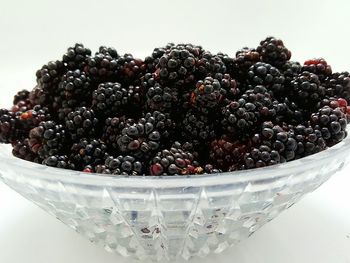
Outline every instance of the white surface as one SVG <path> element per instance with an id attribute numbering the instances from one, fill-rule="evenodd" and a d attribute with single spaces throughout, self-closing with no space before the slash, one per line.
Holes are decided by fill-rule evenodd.
<path id="1" fill-rule="evenodd" d="M 139 56 L 150 53 L 153 47 L 163 45 L 167 42 L 191 42 L 200 44 L 212 51 L 222 51 L 232 55 L 242 46 L 254 46 L 267 35 L 279 36 L 293 52 L 292 60 L 302 61 L 308 58 L 324 56 L 335 71 L 350 70 L 349 42 L 350 38 L 349 16 L 350 4 L 349 0 L 339 1 L 188 1 L 183 0 L 171 1 L 135 1 L 131 3 L 112 1 L 0 1 L 0 106 L 8 106 L 14 92 L 19 89 L 33 87 L 35 83 L 35 70 L 48 61 L 60 57 L 68 46 L 80 41 L 95 51 L 100 44 L 115 46 L 121 53 L 137 50 L 135 55 Z M 343 172 L 337 175 L 314 193 L 307 197 L 260 230 L 249 239 L 219 255 L 213 255 L 205 259 L 193 259 L 194 263 L 218 262 L 261 263 L 350 263 L 350 174 L 350 167 Z M 133 262 L 113 254 L 109 254 L 102 249 L 93 245 L 41 210 L 0 183 L 0 263 L 58 263 Z"/>

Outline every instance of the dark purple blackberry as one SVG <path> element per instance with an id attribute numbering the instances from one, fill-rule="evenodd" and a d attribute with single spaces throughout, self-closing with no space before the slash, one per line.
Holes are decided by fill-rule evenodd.
<path id="1" fill-rule="evenodd" d="M 124 154 L 131 155 L 140 158 L 145 159 L 149 158 L 150 154 L 158 150 L 164 143 L 168 143 L 169 138 L 175 127 L 175 123 L 169 118 L 167 114 L 164 114 L 157 111 L 152 112 L 154 113 L 146 113 L 143 118 L 139 119 L 138 122 L 127 126 L 122 130 L 121 135 L 118 136 L 117 140 L 118 150 Z"/>
<path id="2" fill-rule="evenodd" d="M 29 139 L 27 138 L 25 139 L 16 141 L 12 143 L 13 148 L 12 150 L 12 154 L 17 157 L 28 161 L 39 163 L 41 163 L 41 160 L 38 155 L 33 153 L 29 145 Z"/>
<path id="3" fill-rule="evenodd" d="M 15 141 L 24 137 L 25 135 L 21 128 L 22 128 L 19 119 L 14 112 L 10 111 L 6 109 L 0 109 L 0 143 L 11 143 Z"/>
<path id="4" fill-rule="evenodd" d="M 135 58 L 130 54 L 124 54 L 123 56 L 118 59 L 118 63 L 120 66 L 120 74 L 119 78 L 122 83 L 127 85 L 132 84 L 141 84 L 139 83 L 138 83 L 141 77 L 145 74 L 146 70 L 146 66 L 145 62 L 141 59 Z"/>
<path id="5" fill-rule="evenodd" d="M 329 66 L 325 59 L 321 58 L 314 59 L 306 60 L 302 68 L 302 71 L 307 71 L 316 74 L 321 82 L 323 82 L 326 78 L 331 76 L 332 74 L 332 69 L 330 65 Z"/>
<path id="6" fill-rule="evenodd" d="M 168 84 L 175 83 L 178 87 L 189 83 L 193 83 L 195 79 L 194 76 L 196 61 L 196 59 L 192 53 L 185 48 L 181 46 L 172 48 L 170 52 L 165 54 L 159 59 L 159 63 L 157 65 L 156 75 L 160 77 L 161 84 Z"/>
<path id="7" fill-rule="evenodd" d="M 72 140 L 75 141 L 81 138 L 88 137 L 92 137 L 97 136 L 99 129 L 98 124 L 98 120 L 95 116 L 94 110 L 84 107 L 80 107 L 82 108 L 78 108 L 73 112 L 69 112 L 65 119 L 65 126 Z"/>
<path id="8" fill-rule="evenodd" d="M 23 112 L 18 112 L 17 115 L 18 120 L 23 133 L 27 135 L 31 129 L 32 129 L 37 126 L 42 122 L 44 121 L 48 121 L 52 119 L 51 115 L 48 109 L 48 108 L 40 106 L 41 105 L 37 105 L 33 107 L 33 109 Z"/>
<path id="9" fill-rule="evenodd" d="M 287 61 L 281 68 L 280 70 L 283 75 L 285 79 L 285 85 L 288 86 L 290 82 L 302 72 L 302 67 L 299 62 L 291 61 Z"/>
<path id="10" fill-rule="evenodd" d="M 266 145 L 260 145 L 260 146 L 252 148 L 249 152 L 244 155 L 243 160 L 244 158 L 243 165 L 239 168 L 242 169 L 250 169 L 257 168 L 274 165 L 280 163 L 281 159 L 280 155 L 277 151 Z M 231 167 L 230 170 L 236 170 L 236 167 Z"/>
<path id="11" fill-rule="evenodd" d="M 242 95 L 240 99 L 232 101 L 226 106 L 222 108 L 222 118 L 221 122 L 223 130 L 231 137 L 235 139 L 243 139 L 253 134 L 258 124 L 265 120 L 269 120 L 273 118 L 276 114 L 275 104 L 274 106 L 273 100 L 270 95 L 267 91 L 265 87 L 261 86 L 256 86 L 253 90 L 248 90 Z"/>
<path id="12" fill-rule="evenodd" d="M 103 81 L 112 81 L 117 79 L 119 74 L 120 68 L 118 62 L 119 56 L 117 52 L 114 48 L 109 48 L 102 46 L 96 54 L 87 58 L 87 64 L 84 68 L 85 73 L 94 81 L 100 82 Z"/>
<path id="13" fill-rule="evenodd" d="M 350 102 L 350 73 L 348 72 L 342 72 L 340 73 L 334 73 L 329 77 L 325 80 L 326 94 L 330 97 L 335 97 L 342 98 L 346 99 L 349 104 Z"/>
<path id="14" fill-rule="evenodd" d="M 164 86 L 157 82 L 153 85 L 147 88 L 146 96 L 147 100 L 146 99 L 147 108 L 151 110 L 157 110 L 163 112 L 169 112 L 175 108 L 177 106 L 179 97 L 178 94 L 178 89 L 167 86 Z"/>
<path id="15" fill-rule="evenodd" d="M 224 171 L 222 170 L 217 168 L 211 164 L 206 164 L 203 168 L 203 172 L 206 174 L 210 174 L 221 173 Z M 199 170 L 198 168 L 195 170 Z"/>
<path id="16" fill-rule="evenodd" d="M 326 93 L 326 88 L 322 86 L 319 80 L 318 76 L 312 73 L 304 71 L 296 77 L 290 82 L 290 87 L 291 97 L 294 102 L 301 108 L 314 110 L 317 104 L 325 97 Z"/>
<path id="17" fill-rule="evenodd" d="M 211 142 L 210 147 L 210 160 L 220 168 L 227 171 L 229 167 L 239 166 L 242 161 L 245 154 L 250 149 L 249 143 L 244 143 L 237 141 L 232 142 L 226 137 L 224 136 L 220 139 L 216 139 Z"/>
<path id="18" fill-rule="evenodd" d="M 43 164 L 49 166 L 64 169 L 68 169 L 75 170 L 76 168 L 73 163 L 71 163 L 67 155 L 51 155 L 44 159 Z"/>
<path id="19" fill-rule="evenodd" d="M 71 153 L 69 159 L 75 166 L 78 170 L 82 170 L 88 165 L 95 166 L 101 164 L 103 164 L 105 160 L 108 156 L 107 149 L 107 145 L 100 140 L 92 139 L 91 140 L 87 139 L 81 139 L 80 141 L 73 144 L 70 151 Z"/>
<path id="20" fill-rule="evenodd" d="M 215 127 L 217 124 L 215 119 L 212 119 L 208 116 L 202 113 L 195 110 L 189 110 L 185 115 L 179 128 L 183 138 L 192 142 L 197 145 L 212 139 L 216 137 L 216 132 Z"/>
<path id="21" fill-rule="evenodd" d="M 196 174 L 198 169 L 202 172 L 203 170 L 195 159 L 195 154 L 189 151 L 183 150 L 181 143 L 175 143 L 170 149 L 166 149 L 161 151 L 157 153 L 150 163 L 149 171 L 151 175 L 161 176 L 162 175 L 183 175 Z"/>
<path id="22" fill-rule="evenodd" d="M 69 70 L 74 70 L 78 69 L 83 70 L 86 64 L 87 58 L 89 56 L 91 56 L 91 50 L 87 48 L 85 48 L 83 44 L 76 43 L 73 47 L 69 47 L 67 51 L 63 56 L 63 62 Z"/>
<path id="23" fill-rule="evenodd" d="M 128 118 L 124 116 L 120 116 L 122 117 L 116 117 L 110 118 L 110 117 L 106 119 L 104 129 L 103 127 L 103 132 L 102 139 L 111 149 L 113 151 L 117 150 L 118 148 L 117 140 L 119 136 L 120 136 L 123 129 L 132 125 L 135 124 L 135 120 L 133 119 Z"/>
<path id="24" fill-rule="evenodd" d="M 258 62 L 249 68 L 247 75 L 247 81 L 249 89 L 258 85 L 263 85 L 276 97 L 283 96 L 284 90 L 284 80 L 285 80 L 283 76 L 278 69 L 268 64 L 262 62 Z"/>
<path id="25" fill-rule="evenodd" d="M 52 61 L 45 65 L 39 70 L 36 73 L 37 81 L 39 88 L 43 89 L 44 93 L 47 94 L 53 91 L 60 81 L 63 74 L 65 73 L 66 69 L 63 63 L 62 62 L 57 60 L 58 61 Z"/>
<path id="26" fill-rule="evenodd" d="M 14 97 L 13 101 L 13 105 L 17 105 L 19 102 L 24 101 L 28 101 L 29 99 L 29 93 L 31 93 L 27 90 L 23 89 L 23 90 L 17 92 L 15 96 Z"/>
<path id="27" fill-rule="evenodd" d="M 291 51 L 286 48 L 282 40 L 272 37 L 267 37 L 266 39 L 262 40 L 256 50 L 260 55 L 262 61 L 266 63 L 268 63 L 276 67 L 280 67 L 282 66 L 290 59 L 291 55 Z"/>
<path id="28" fill-rule="evenodd" d="M 344 139 L 347 135 L 346 127 L 348 122 L 347 123 L 347 118 L 346 114 L 342 108 L 332 108 L 328 106 L 324 106 L 317 111 L 317 112 L 312 114 L 310 119 L 311 127 L 315 130 L 321 131 L 323 139 L 327 142 L 327 146 L 331 146 L 339 142 Z"/>
<path id="29" fill-rule="evenodd" d="M 273 119 L 274 123 L 279 124 L 286 123 L 292 125 L 304 124 L 309 120 L 310 114 L 308 111 L 299 107 L 292 101 L 291 102 L 288 98 L 284 98 L 283 102 L 274 101 L 273 106 L 276 112 L 276 117 Z"/>
<path id="30" fill-rule="evenodd" d="M 201 54 L 201 57 L 197 60 L 196 65 L 196 77 L 199 78 L 203 78 L 211 76 L 209 77 L 217 78 L 216 74 L 225 74 L 227 70 L 225 64 L 222 60 L 219 55 L 214 55 L 207 51 L 206 51 Z"/>
<path id="31" fill-rule="evenodd" d="M 235 79 L 234 79 L 228 74 L 216 74 L 216 77 L 220 83 L 222 89 L 223 88 L 225 91 L 225 95 L 226 99 L 232 100 L 236 99 L 240 96 L 241 92 L 240 91 L 239 86 Z"/>
<path id="32" fill-rule="evenodd" d="M 61 81 L 57 90 L 59 98 L 55 97 L 56 106 L 54 106 L 54 109 L 65 108 L 69 107 L 70 108 L 80 107 L 85 106 L 90 106 L 91 97 L 93 86 L 90 79 L 86 74 L 86 73 L 78 69 L 73 71 L 69 71 L 63 76 Z"/>
<path id="33" fill-rule="evenodd" d="M 154 73 L 156 69 L 157 63 L 158 65 L 159 60 L 164 54 L 169 52 L 171 48 L 173 48 L 175 45 L 173 43 L 169 43 L 164 47 L 155 48 L 150 56 L 147 56 L 145 59 L 146 69 L 147 73 Z"/>
<path id="34" fill-rule="evenodd" d="M 40 123 L 38 127 L 33 128 L 29 133 L 29 145 L 32 152 L 39 155 L 42 160 L 52 155 L 56 155 L 64 152 L 67 148 L 67 134 L 65 129 L 61 124 L 57 124 L 53 121 L 46 121 Z"/>
<path id="35" fill-rule="evenodd" d="M 138 160 L 134 157 L 130 156 L 125 156 L 119 155 L 121 156 L 114 157 L 110 156 L 106 158 L 105 163 L 104 165 L 97 165 L 95 168 L 96 173 L 115 175 L 129 175 L 127 176 L 143 175 L 145 172 L 145 168 L 143 163 Z"/>
<path id="36" fill-rule="evenodd" d="M 31 105 L 39 105 L 43 106 L 45 105 L 47 106 L 50 102 L 50 97 L 52 96 L 49 96 L 48 92 L 44 91 L 45 90 L 38 85 L 37 85 L 30 91 L 29 96 L 29 101 Z"/>
<path id="37" fill-rule="evenodd" d="M 241 81 L 245 80 L 246 79 L 249 68 L 255 64 L 255 63 L 260 62 L 260 54 L 254 49 L 249 48 L 247 47 L 243 47 L 242 49 L 237 51 L 235 57 L 233 61 L 233 65 L 231 71 L 228 71 L 232 74 L 231 75 L 236 77 Z"/>

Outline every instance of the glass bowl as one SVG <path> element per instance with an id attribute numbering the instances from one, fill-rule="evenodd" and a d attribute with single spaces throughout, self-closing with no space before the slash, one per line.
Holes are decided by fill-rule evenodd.
<path id="1" fill-rule="evenodd" d="M 127 177 L 123 176 L 111 177 L 48 167 L 18 159 L 12 156 L 9 145 L 0 145 L 0 177 L 7 185 L 93 242 L 102 245 L 106 250 L 139 259 L 170 260 L 177 258 L 189 259 L 195 256 L 204 256 L 212 252 L 219 253 L 234 244 L 250 236 L 263 225 L 291 206 L 307 193 L 316 189 L 349 161 L 350 136 L 342 142 L 320 153 L 287 163 L 246 171 L 229 172 L 220 174 L 191 176 L 145 177 Z"/>

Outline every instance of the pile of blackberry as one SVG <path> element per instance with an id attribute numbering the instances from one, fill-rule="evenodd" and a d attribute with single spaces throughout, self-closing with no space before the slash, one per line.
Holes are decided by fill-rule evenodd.
<path id="1" fill-rule="evenodd" d="M 282 40 L 274 37 L 268 37 L 258 43 L 258 47 L 245 47 L 235 52 L 231 50 L 232 57 L 225 53 L 213 53 L 200 46 L 187 43 L 181 44 L 170 43 L 162 47 L 155 48 L 145 59 L 136 58 L 131 53 L 119 53 L 115 48 L 102 46 L 93 54 L 90 49 L 79 43 L 67 49 L 62 58 L 47 63 L 36 72 L 37 82 L 33 90 L 21 90 L 15 94 L 11 108 L 0 108 L 0 143 L 12 144 L 14 156 L 29 161 L 53 167 L 114 176 L 118 175 L 131 176 L 151 175 L 155 176 L 176 175 L 208 174 L 263 167 L 295 160 L 324 150 L 342 141 L 347 135 L 346 127 L 350 120 L 350 72 L 333 72 L 331 67 L 324 58 L 309 59 L 302 63 L 290 60 L 291 53 Z"/>

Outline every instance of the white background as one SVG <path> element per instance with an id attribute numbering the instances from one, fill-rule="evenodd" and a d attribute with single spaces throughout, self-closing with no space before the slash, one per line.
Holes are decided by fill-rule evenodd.
<path id="1" fill-rule="evenodd" d="M 15 91 L 24 88 L 31 89 L 35 84 L 35 71 L 50 60 L 59 59 L 67 47 L 77 42 L 81 42 L 95 51 L 99 45 L 115 46 L 120 53 L 131 52 L 138 56 L 149 55 L 154 47 L 162 46 L 168 42 L 191 42 L 202 45 L 213 52 L 222 51 L 231 55 L 238 49 L 244 46 L 255 47 L 262 38 L 272 35 L 282 38 L 293 54 L 292 59 L 300 61 L 310 58 L 323 56 L 332 66 L 334 71 L 350 70 L 350 4 L 349 0 L 339 1 L 191 1 L 186 0 L 168 1 L 84 1 L 0 1 L 0 107 L 8 106 Z M 195 259 L 191 262 L 287 263 L 350 263 L 350 188 L 349 167 L 324 185 L 260 230 L 249 239 L 220 255 L 214 255 L 204 259 Z M 56 220 L 0 183 L 0 263 L 58 263 L 133 262 L 115 255 L 110 254 L 88 242 Z"/>

